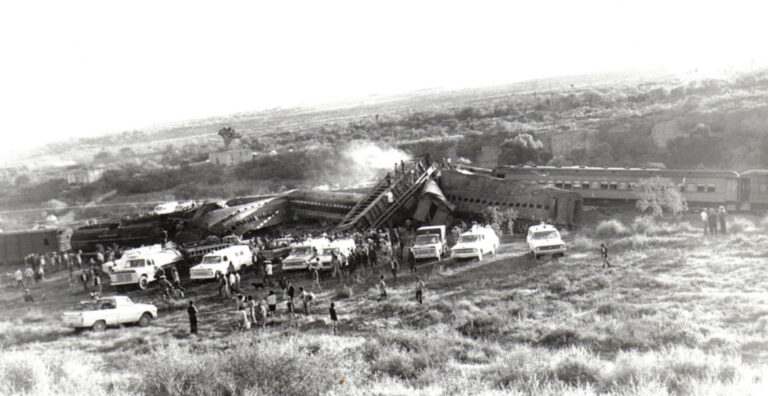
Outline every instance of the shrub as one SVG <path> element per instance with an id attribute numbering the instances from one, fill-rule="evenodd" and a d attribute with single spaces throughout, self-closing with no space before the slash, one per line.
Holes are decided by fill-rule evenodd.
<path id="1" fill-rule="evenodd" d="M 629 235 L 630 231 L 624 224 L 619 221 L 615 219 L 610 219 L 612 220 L 603 221 L 597 226 L 596 230 L 597 236 L 603 238 L 607 238 L 623 236 Z"/>
<path id="2" fill-rule="evenodd" d="M 727 224 L 727 231 L 730 233 L 739 233 L 747 231 L 751 231 L 755 230 L 755 226 L 753 222 L 745 218 L 741 217 L 736 217 L 731 220 L 730 224 Z"/>
<path id="3" fill-rule="evenodd" d="M 596 250 L 599 246 L 597 242 L 590 238 L 585 236 L 578 236 L 571 242 L 571 247 L 580 250 Z"/>

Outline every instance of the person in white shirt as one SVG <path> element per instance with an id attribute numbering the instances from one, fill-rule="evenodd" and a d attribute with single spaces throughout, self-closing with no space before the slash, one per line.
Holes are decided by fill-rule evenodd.
<path id="1" fill-rule="evenodd" d="M 22 271 L 21 268 L 17 268 L 17 269 L 14 274 L 14 277 L 16 282 L 16 286 L 19 287 L 23 288 L 24 286 L 24 276 Z"/>
<path id="2" fill-rule="evenodd" d="M 708 233 L 708 215 L 706 209 L 702 209 L 701 213 L 700 214 L 701 218 L 704 228 L 704 234 L 707 235 Z"/>

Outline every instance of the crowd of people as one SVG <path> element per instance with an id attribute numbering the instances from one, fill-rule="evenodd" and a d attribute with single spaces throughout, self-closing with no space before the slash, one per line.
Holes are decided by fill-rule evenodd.
<path id="1" fill-rule="evenodd" d="M 720 206 L 717 210 L 714 208 L 703 208 L 700 215 L 703 225 L 704 235 L 726 234 L 726 221 L 728 214 L 724 206 Z M 719 231 L 717 230 L 719 225 Z"/>

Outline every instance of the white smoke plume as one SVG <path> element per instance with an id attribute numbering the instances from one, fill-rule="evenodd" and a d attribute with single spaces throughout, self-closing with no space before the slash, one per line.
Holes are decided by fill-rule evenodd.
<path id="1" fill-rule="evenodd" d="M 380 179 L 388 172 L 394 172 L 394 164 L 410 160 L 410 155 L 403 151 L 394 147 L 368 141 L 354 141 L 336 149 L 338 160 L 334 174 L 327 180 L 331 189 L 364 187 Z"/>

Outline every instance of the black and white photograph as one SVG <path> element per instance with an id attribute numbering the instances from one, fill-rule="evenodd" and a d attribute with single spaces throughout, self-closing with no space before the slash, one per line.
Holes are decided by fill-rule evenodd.
<path id="1" fill-rule="evenodd" d="M 0 5 L 0 395 L 236 396 L 385 395 L 683 396 L 768 395 L 768 4 L 756 1 L 564 0 L 520 1 L 132 1 L 128 2 L 31 0 Z"/>

